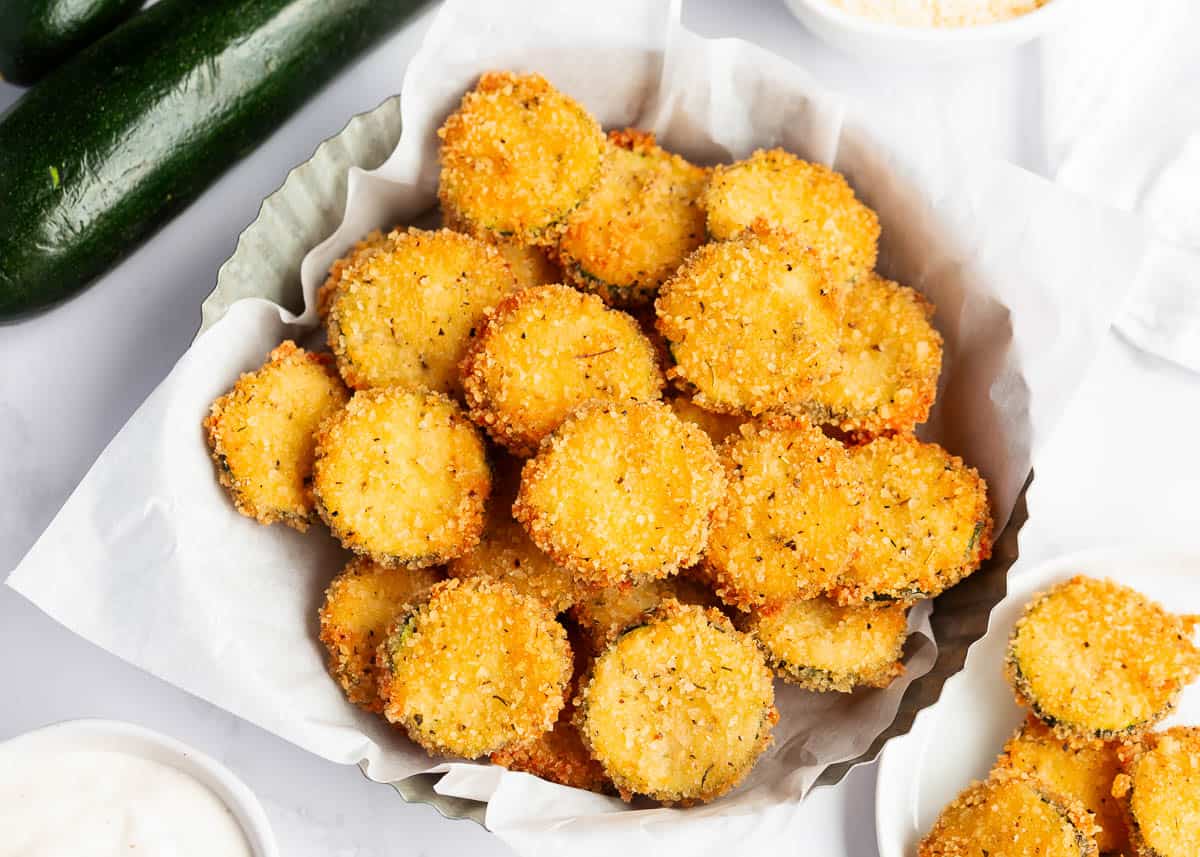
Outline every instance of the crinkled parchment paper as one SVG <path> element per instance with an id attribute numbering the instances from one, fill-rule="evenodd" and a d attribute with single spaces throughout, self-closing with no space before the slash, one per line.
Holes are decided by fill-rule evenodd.
<path id="1" fill-rule="evenodd" d="M 215 478 L 200 426 L 209 404 L 284 337 L 309 337 L 317 325 L 312 298 L 329 264 L 368 229 L 412 220 L 435 204 L 436 129 L 481 71 L 496 68 L 541 72 L 592 110 L 607 128 L 633 124 L 656 131 L 663 145 L 705 163 L 741 158 L 757 147 L 780 146 L 843 171 L 884 223 L 880 270 L 923 291 L 935 303 L 947 350 L 938 407 L 925 432 L 978 467 L 989 481 L 998 525 L 1006 520 L 1029 471 L 1032 452 L 1052 428 L 1104 329 L 1113 303 L 1139 266 L 1142 237 L 1123 216 L 1098 208 L 1008 164 L 972 159 L 897 115 L 848 119 L 839 100 L 793 65 L 740 41 L 706 41 L 681 28 L 675 4 L 642 0 L 611 0 L 601 5 L 546 2 L 447 3 L 402 81 L 403 140 L 388 162 L 372 173 L 352 171 L 345 223 L 302 264 L 306 311 L 297 317 L 265 299 L 241 300 L 204 332 L 118 435 L 8 582 L 80 635 L 134 664 L 334 762 L 363 765 L 370 777 L 386 783 L 429 770 L 445 771 L 438 792 L 488 801 L 487 825 L 526 854 L 645 852 L 668 847 L 696 854 L 750 852 L 757 841 L 804 835 L 788 828 L 798 802 L 826 765 L 857 757 L 893 719 L 905 688 L 935 662 L 926 607 L 914 612 L 906 675 L 887 690 L 820 696 L 779 684 L 780 721 L 774 746 L 741 788 L 714 804 L 685 810 L 639 807 L 483 765 L 432 760 L 394 729 L 348 705 L 326 673 L 315 620 L 324 587 L 344 557 L 320 526 L 303 535 L 280 526 L 264 528 L 237 514 Z"/>

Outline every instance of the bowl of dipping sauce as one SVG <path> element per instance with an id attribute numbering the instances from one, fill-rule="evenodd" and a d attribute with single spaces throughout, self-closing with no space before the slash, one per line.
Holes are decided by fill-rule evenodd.
<path id="1" fill-rule="evenodd" d="M 914 65 L 989 58 L 1060 28 L 1081 5 L 1083 0 L 785 0 L 787 6 L 815 35 L 844 52 L 864 60 L 877 60 Z"/>
<path id="2" fill-rule="evenodd" d="M 76 720 L 48 726 L 0 743 L 0 857 L 58 857 L 105 857 L 170 854 L 179 857 L 279 857 L 276 843 L 264 810 L 252 791 L 223 765 L 176 740 L 132 724 L 105 720 Z"/>

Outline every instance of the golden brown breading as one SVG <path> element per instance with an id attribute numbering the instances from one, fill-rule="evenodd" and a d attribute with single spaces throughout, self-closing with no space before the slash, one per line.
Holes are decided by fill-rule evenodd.
<path id="1" fill-rule="evenodd" d="M 781 149 L 755 151 L 747 160 L 715 168 L 701 201 L 707 213 L 708 232 L 716 239 L 729 239 L 760 219 L 770 226 L 794 233 L 806 245 L 812 247 L 826 259 L 837 283 L 852 283 L 875 267 L 880 229 L 877 215 L 856 198 L 853 190 L 842 175 L 822 165 L 804 161 Z"/>
<path id="2" fill-rule="evenodd" d="M 934 307 L 913 290 L 869 272 L 846 295 L 844 328 L 841 335 L 842 370 L 818 388 L 806 408 L 818 422 L 826 423 L 847 434 L 867 438 L 883 433 L 908 432 L 927 419 L 936 395 L 942 355 L 942 338 L 929 322 Z"/>
<path id="3" fill-rule="evenodd" d="M 1078 576 L 1038 595 L 1027 605 L 1010 638 L 1005 671 L 1019 703 L 1026 705 L 1061 737 L 1069 739 L 1128 738 L 1144 732 L 1171 710 L 1183 686 L 1200 674 L 1200 651 L 1191 643 L 1192 622 L 1169 612 L 1133 589 L 1110 581 Z"/>
<path id="4" fill-rule="evenodd" d="M 625 629 L 640 621 L 668 598 L 673 598 L 682 603 L 705 607 L 716 607 L 720 604 L 715 594 L 686 571 L 665 579 L 654 579 L 599 588 L 582 590 L 570 613 L 578 625 L 583 638 L 592 652 L 600 653 Z"/>
<path id="5" fill-rule="evenodd" d="M 256 371 L 242 374 L 230 392 L 214 401 L 203 423 L 221 484 L 229 491 L 237 511 L 266 525 L 279 521 L 301 531 L 306 530 L 314 515 L 308 487 L 313 467 L 314 445 L 313 434 L 320 421 L 343 406 L 350 396 L 332 368 L 331 355 L 309 353 L 288 339 L 271 352 L 266 363 Z"/>
<path id="6" fill-rule="evenodd" d="M 1096 829 L 1091 815 L 1079 802 L 1050 792 L 1043 783 L 1027 775 L 1006 773 L 995 775 L 985 782 L 975 782 L 945 808 L 932 829 L 918 846 L 918 857 L 1072 857 L 1093 857 L 1098 853 L 1094 836 Z"/>
<path id="7" fill-rule="evenodd" d="M 543 602 L 519 593 L 507 583 L 483 578 L 464 581 L 448 580 L 435 585 L 427 602 L 396 621 L 379 651 L 381 670 L 379 690 L 387 720 L 404 726 L 411 738 L 429 751 L 473 759 L 515 744 L 530 742 L 552 728 L 562 707 L 574 664 L 566 633 Z"/>
<path id="8" fill-rule="evenodd" d="M 824 597 L 812 599 L 794 599 L 780 606 L 752 611 L 744 629 L 758 640 L 777 674 L 785 680 L 817 692 L 850 692 L 857 687 L 887 687 L 903 670 L 902 659 L 904 643 L 907 637 L 907 608 L 903 605 L 880 608 L 838 606 Z"/>
<path id="9" fill-rule="evenodd" d="M 1051 791 L 1079 801 L 1094 817 L 1099 829 L 1096 836 L 1097 846 L 1102 854 L 1123 853 L 1128 845 L 1128 835 L 1120 804 L 1111 794 L 1114 780 L 1120 770 L 1116 743 L 1100 741 L 1070 742 L 1058 737 L 1035 716 L 1031 715 L 1009 741 L 997 761 L 994 770 L 1026 773 L 1045 783 Z"/>
<path id="10" fill-rule="evenodd" d="M 713 800 L 732 788 L 745 777 L 771 741 L 771 730 L 777 720 L 771 674 L 761 652 L 750 638 L 738 632 L 718 610 L 683 605 L 669 599 L 642 625 L 625 632 L 597 660 L 582 693 L 578 720 L 583 740 L 627 801 L 636 792 L 664 802 L 685 804 Z"/>
<path id="11" fill-rule="evenodd" d="M 668 403 L 679 417 L 700 427 L 707 433 L 714 444 L 720 444 L 733 433 L 746 421 L 744 417 L 710 411 L 700 407 L 683 395 L 677 394 L 667 398 Z"/>
<path id="12" fill-rule="evenodd" d="M 383 388 L 357 392 L 346 407 L 322 423 L 318 431 L 313 487 L 319 513 L 343 546 L 386 565 L 430 566 L 464 554 L 478 544 L 490 487 L 490 472 L 482 437 L 454 402 L 439 393 Z"/>
<path id="13" fill-rule="evenodd" d="M 1123 772 L 1114 781 L 1112 795 L 1122 800 L 1136 857 L 1192 857 L 1200 853 L 1200 727 L 1175 727 L 1160 733 L 1147 733 L 1137 743 L 1121 748 Z"/>
<path id="14" fill-rule="evenodd" d="M 922 443 L 912 436 L 883 437 L 851 450 L 852 467 L 864 490 L 854 555 L 831 594 L 842 604 L 907 602 L 934 597 L 975 571 L 990 554 L 992 527 L 986 484 L 977 472 L 936 444 Z"/>
<path id="15" fill-rule="evenodd" d="M 776 417 L 764 424 L 748 423 L 726 441 L 720 452 L 730 484 L 715 516 L 704 564 L 724 602 L 744 610 L 803 597 L 813 598 L 835 584 L 850 560 L 862 497 L 846 449 L 837 441 L 828 438 L 804 416 Z"/>
<path id="16" fill-rule="evenodd" d="M 517 288 L 517 281 L 501 253 L 492 245 L 446 228 L 432 232 L 409 227 L 381 236 L 375 233 L 334 266 L 318 298 L 327 329 L 327 339 L 337 358 L 339 370 L 349 386 L 356 389 L 397 385 L 412 389 L 428 388 L 452 395 L 460 391 L 459 364 L 483 322 L 484 312 Z"/>
<path id="17" fill-rule="evenodd" d="M 356 557 L 332 580 L 325 593 L 325 599 L 319 611 L 320 637 L 329 654 L 328 669 L 351 702 L 375 713 L 382 713 L 383 705 L 378 695 L 378 672 L 377 651 L 394 619 L 410 604 L 425 598 L 434 584 L 443 578 L 438 569 L 411 569 L 382 566 L 366 558 Z"/>
<path id="18" fill-rule="evenodd" d="M 540 441 L 555 429 L 571 410 L 589 400 L 644 401 L 659 399 L 664 381 L 652 349 L 633 318 L 607 307 L 598 298 L 561 285 L 549 285 L 515 292 L 488 314 L 479 337 L 462 363 L 463 386 L 472 419 L 485 428 L 495 441 L 518 455 L 532 455 Z"/>
<path id="19" fill-rule="evenodd" d="M 551 259 L 546 249 L 539 246 L 518 244 L 514 241 L 501 239 L 493 242 L 508 264 L 517 282 L 519 288 L 526 288 L 563 282 L 563 273 L 555 261 Z"/>
<path id="20" fill-rule="evenodd" d="M 460 106 L 437 132 L 441 140 L 439 198 L 448 218 L 474 234 L 490 233 L 513 238 L 524 244 L 554 244 L 565 217 L 585 200 L 602 175 L 607 147 L 599 124 L 579 104 L 536 74 L 520 76 L 507 72 L 483 73 L 475 88 L 464 96 Z"/>
<path id="21" fill-rule="evenodd" d="M 660 402 L 627 403 L 592 402 L 578 408 L 543 443 L 537 456 L 526 463 L 514 514 L 540 548 L 584 581 L 597 586 L 618 584 L 630 580 L 665 577 L 697 562 L 706 542 L 713 511 L 726 485 L 716 450 L 702 430 L 677 418 L 668 406 Z"/>
<path id="22" fill-rule="evenodd" d="M 812 399 L 818 386 L 825 383 L 841 369 L 841 293 L 818 256 L 789 234 L 757 228 L 726 241 L 701 246 L 662 288 L 656 303 L 659 330 L 669 342 L 676 365 L 668 372 L 701 407 L 718 412 L 756 414 L 770 409 L 800 405 Z"/>
<path id="23" fill-rule="evenodd" d="M 609 132 L 608 166 L 601 181 L 586 201 L 569 216 L 558 246 L 559 259 L 568 278 L 577 287 L 598 293 L 607 303 L 619 306 L 651 303 L 661 284 L 678 269 L 686 256 L 706 240 L 705 214 L 697 199 L 707 180 L 708 171 L 656 146 L 653 135 L 634 129 Z"/>

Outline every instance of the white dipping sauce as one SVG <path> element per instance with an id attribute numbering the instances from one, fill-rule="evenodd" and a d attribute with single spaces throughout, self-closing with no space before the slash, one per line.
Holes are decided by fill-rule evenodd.
<path id="1" fill-rule="evenodd" d="M 0 754 L 0 857 L 194 857 L 252 857 L 253 852 L 239 823 L 224 802 L 205 785 L 178 769 L 128 753 L 103 750 L 77 749 L 35 753 L 20 749 Z"/>

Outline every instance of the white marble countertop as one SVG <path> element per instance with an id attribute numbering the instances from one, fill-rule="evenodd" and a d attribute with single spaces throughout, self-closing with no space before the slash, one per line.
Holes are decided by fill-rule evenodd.
<path id="1" fill-rule="evenodd" d="M 34 319 L 0 329 L 0 483 L 7 487 L 0 505 L 0 580 L 16 565 L 102 449 L 188 345 L 199 323 L 199 306 L 242 228 L 254 218 L 260 201 L 349 118 L 393 94 L 429 20 L 428 12 L 347 72 L 142 249 L 81 296 Z M 0 591 L 0 740 L 53 721 L 91 716 L 127 719 L 173 735 L 224 761 L 247 781 L 265 803 L 285 854 L 292 856 L 494 854 L 511 852 L 473 822 L 443 820 L 432 808 L 405 804 L 392 790 L 369 782 L 356 769 L 329 764 L 129 666 L 70 634 L 6 587 Z M 1111 333 L 1037 471 L 1077 490 L 1039 496 L 1030 525 L 1054 531 L 1050 543 L 1064 550 L 1088 546 L 1104 531 L 1108 541 L 1183 541 L 1193 533 L 1180 527 L 1200 482 L 1200 449 L 1170 439 L 1171 427 L 1194 426 L 1200 416 L 1200 376 L 1135 350 Z M 1002 156 L 1040 173 L 1048 170 L 1041 140 L 1039 51 L 1031 46 L 984 65 L 957 71 L 868 68 L 831 52 L 806 32 L 777 0 L 685 0 L 684 21 L 703 35 L 745 37 L 805 66 L 825 83 L 867 106 L 875 99 L 905 99 L 916 115 L 965 117 L 953 125 L 954 142 Z M 815 790 L 805 801 L 794 837 L 779 843 L 778 852 L 871 857 L 876 854 L 873 822 L 874 766 L 863 766 L 836 788 Z M 0 84 L 0 111 L 16 100 L 18 90 Z M 1115 473 L 1124 491 L 1107 491 Z M 1150 431 L 1163 443 L 1147 443 Z"/>

